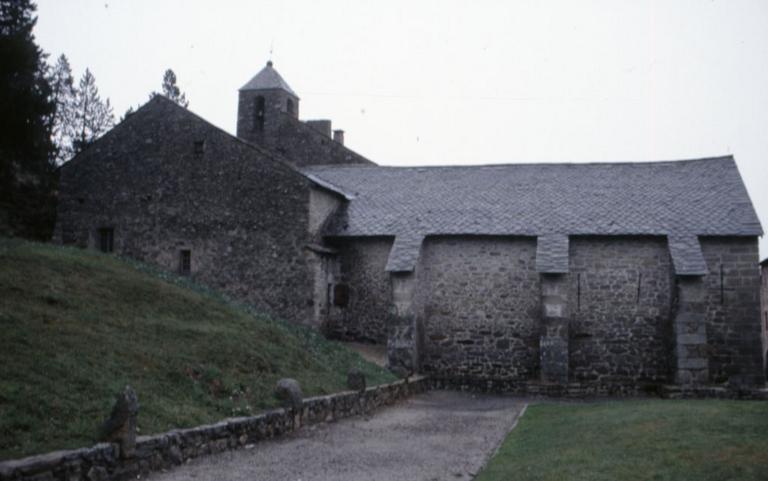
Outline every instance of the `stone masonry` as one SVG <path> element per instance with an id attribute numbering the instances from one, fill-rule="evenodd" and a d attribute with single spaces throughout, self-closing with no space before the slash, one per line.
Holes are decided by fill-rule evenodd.
<path id="1" fill-rule="evenodd" d="M 55 240 L 61 244 L 100 249 L 100 229 L 110 229 L 113 234 L 113 249 L 116 253 L 157 265 L 171 272 L 180 272 L 182 250 L 190 253 L 190 278 L 250 303 L 263 311 L 282 317 L 301 321 L 310 319 L 313 303 L 311 271 L 305 246 L 311 240 L 307 228 L 309 212 L 308 180 L 288 165 L 276 160 L 267 153 L 229 135 L 158 95 L 61 169 L 60 194 Z"/>
<path id="2" fill-rule="evenodd" d="M 534 270 L 536 244 L 533 239 L 517 238 L 455 238 L 438 237 L 426 239 L 423 249 L 421 265 L 423 280 L 418 289 L 423 290 L 424 351 L 421 362 L 425 371 L 439 376 L 528 379 L 537 377 L 539 372 L 540 304 L 539 299 L 541 288 L 539 276 Z"/>
<path id="3" fill-rule="evenodd" d="M 559 392 L 564 389 L 603 394 L 658 392 L 673 383 L 680 389 L 731 389 L 736 391 L 764 385 L 767 317 L 761 320 L 757 238 L 763 232 L 732 156 L 669 162 L 593 164 L 518 164 L 395 168 L 378 166 L 344 145 L 344 135 L 327 120 L 299 120 L 299 97 L 269 63 L 239 91 L 237 138 L 162 97 L 156 97 L 62 168 L 56 242 L 121 254 L 174 271 L 251 304 L 263 312 L 316 327 L 332 338 L 386 344 L 390 367 L 404 374 L 423 371 L 445 385 L 503 390 Z"/>
<path id="4" fill-rule="evenodd" d="M 762 348 L 766 365 L 766 374 L 768 377 L 768 259 L 764 259 L 760 264 L 761 280 L 761 292 L 760 296 L 761 300 L 761 310 L 762 336 Z"/>
<path id="5" fill-rule="evenodd" d="M 332 138 L 331 120 L 320 120 L 303 122 L 299 120 L 299 98 L 272 67 L 272 62 L 268 62 L 267 66 L 255 77 L 239 91 L 237 136 L 248 141 L 268 148 L 298 166 L 317 164 L 373 164 L 371 161 L 344 146 L 343 132 L 337 130 Z"/>
<path id="6" fill-rule="evenodd" d="M 760 341 L 762 329 L 759 319 L 760 311 L 760 272 L 757 267 L 758 243 L 756 238 L 727 239 L 717 238 L 704 238 L 701 243 L 710 274 L 703 279 L 706 288 L 705 299 L 709 378 L 712 383 L 719 384 L 728 383 L 736 386 L 760 384 L 764 383 L 764 365 Z"/>
<path id="7" fill-rule="evenodd" d="M 385 238 L 367 238 L 340 242 L 333 244 L 338 250 L 339 273 L 334 285 L 346 286 L 349 290 L 348 305 L 341 307 L 331 302 L 329 313 L 324 322 L 325 329 L 330 337 L 346 340 L 357 340 L 382 344 L 386 343 L 389 335 L 389 321 L 394 307 L 389 297 L 381 294 L 392 290 L 390 278 L 384 269 L 392 241 Z M 332 302 L 333 292 L 328 292 Z"/>
<path id="8" fill-rule="evenodd" d="M 670 382 L 673 335 L 671 319 L 673 304 L 672 268 L 665 240 L 661 238 L 639 238 L 578 237 L 571 241 L 571 267 L 569 275 L 570 337 L 570 377 L 575 382 L 638 386 L 644 384 Z"/>
<path id="9" fill-rule="evenodd" d="M 336 307 L 333 332 L 336 337 L 359 339 L 358 332 L 387 332 L 390 349 L 403 346 L 401 326 L 411 327 L 415 334 L 408 345 L 419 351 L 418 362 L 423 372 L 467 385 L 504 386 L 509 389 L 531 382 L 578 385 L 606 394 L 656 392 L 665 384 L 696 385 L 731 383 L 761 384 L 755 377 L 761 376 L 759 342 L 730 332 L 743 329 L 722 324 L 718 318 L 725 315 L 719 303 L 708 308 L 706 285 L 714 283 L 713 276 L 675 276 L 665 238 L 640 237 L 575 237 L 570 244 L 570 268 L 568 274 L 537 274 L 534 269 L 536 242 L 522 238 L 477 238 L 441 236 L 425 240 L 415 275 L 394 274 L 372 281 L 383 266 L 390 241 L 344 241 L 356 247 L 340 249 L 340 255 L 352 260 L 367 255 L 378 259 L 374 265 L 355 260 L 342 269 L 342 280 L 350 285 L 349 311 Z M 738 263 L 756 255 L 753 242 L 737 239 L 704 239 L 702 245 L 709 258 L 715 255 L 738 264 L 726 268 L 733 275 L 739 275 Z M 407 289 L 411 319 L 403 324 L 394 317 L 403 296 L 403 279 L 410 279 Z M 757 304 L 731 307 L 742 315 L 754 317 Z M 351 308 L 362 301 L 367 309 Z M 356 285 L 377 287 L 356 289 Z"/>

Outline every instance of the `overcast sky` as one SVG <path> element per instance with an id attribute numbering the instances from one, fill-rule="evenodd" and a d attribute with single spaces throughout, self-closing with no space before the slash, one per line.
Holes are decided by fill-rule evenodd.
<path id="1" fill-rule="evenodd" d="M 128 107 L 145 103 L 151 90 L 159 90 L 164 70 L 172 67 L 190 102 L 190 109 L 228 132 L 235 133 L 237 90 L 264 66 L 271 54 L 275 67 L 301 98 L 300 114 L 303 119 L 329 118 L 346 133 L 346 144 L 381 165 L 400 165 L 673 160 L 733 154 L 764 226 L 768 223 L 768 0 L 445 1 L 292 1 L 38 0 L 37 42 L 53 57 L 66 53 L 77 78 L 89 66 L 104 97 L 110 98 L 118 119 Z M 768 257 L 768 240 L 762 239 L 761 253 Z"/>

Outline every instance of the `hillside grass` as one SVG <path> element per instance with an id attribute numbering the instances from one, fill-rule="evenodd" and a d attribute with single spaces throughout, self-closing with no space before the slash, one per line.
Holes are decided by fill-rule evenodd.
<path id="1" fill-rule="evenodd" d="M 703 400 L 688 401 L 651 400 L 647 401 L 623 401 L 588 404 L 544 404 L 531 406 L 476 481 L 549 481 L 572 480 L 609 481 L 638 480 L 677 481 L 766 480 L 768 474 L 768 402 Z"/>
<path id="2" fill-rule="evenodd" d="M 296 377 L 307 396 L 344 390 L 347 370 L 356 366 L 366 373 L 369 385 L 396 380 L 389 372 L 363 360 L 358 354 L 337 343 L 327 341 L 314 331 L 260 316 L 182 278 L 163 273 L 141 264 L 90 251 L 0 238 L 0 460 L 60 449 L 94 444 L 99 424 L 109 415 L 115 396 L 127 383 L 134 387 L 140 399 L 139 427 L 141 435 L 207 423 L 234 416 L 248 415 L 277 405 L 271 391 L 279 377 Z"/>

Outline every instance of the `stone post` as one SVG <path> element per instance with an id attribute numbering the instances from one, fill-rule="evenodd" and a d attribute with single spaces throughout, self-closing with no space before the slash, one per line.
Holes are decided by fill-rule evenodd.
<path id="1" fill-rule="evenodd" d="M 405 376 L 418 372 L 420 362 L 420 325 L 414 301 L 416 289 L 416 275 L 413 271 L 405 273 L 391 273 L 393 315 L 391 328 L 387 344 L 388 366 L 392 371 Z"/>
<path id="2" fill-rule="evenodd" d="M 567 291 L 567 276 L 562 274 L 543 274 L 541 278 L 542 297 L 541 301 L 542 309 L 542 332 L 540 340 L 540 351 L 541 381 L 544 382 L 564 385 L 568 383 L 569 339 L 569 321 L 567 304 L 568 300 Z"/>
<path id="3" fill-rule="evenodd" d="M 705 385 L 709 379 L 709 368 L 707 350 L 707 336 L 705 318 L 706 311 L 704 278 L 700 276 L 678 276 L 677 280 L 678 298 L 678 307 L 674 322 L 676 371 L 675 372 L 675 382 L 682 386 L 696 386 Z"/>
<path id="4" fill-rule="evenodd" d="M 130 386 L 126 386 L 123 391 L 117 397 L 109 418 L 103 423 L 100 429 L 100 440 L 108 442 L 113 442 L 119 445 L 119 450 L 120 458 L 129 458 L 133 456 L 135 451 L 136 439 L 137 418 L 139 409 L 139 404 L 136 392 Z"/>

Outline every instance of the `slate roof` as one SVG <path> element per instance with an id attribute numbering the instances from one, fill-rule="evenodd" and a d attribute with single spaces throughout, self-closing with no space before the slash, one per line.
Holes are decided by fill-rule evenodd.
<path id="1" fill-rule="evenodd" d="M 539 238 L 537 269 L 542 272 L 567 272 L 567 235 L 662 235 L 670 237 L 670 249 L 677 274 L 696 275 L 707 272 L 696 236 L 711 235 L 757 236 L 762 234 L 762 229 L 732 156 L 703 159 L 661 162 L 578 164 L 520 164 L 473 166 L 427 167 L 316 166 L 302 171 L 333 186 L 351 199 L 325 232 L 332 236 L 396 236 L 387 270 L 413 270 L 421 241 L 426 235 L 457 234 L 534 236 Z"/>
<path id="2" fill-rule="evenodd" d="M 265 67 L 240 89 L 241 91 L 246 90 L 282 89 L 297 97 L 298 97 L 295 93 L 280 75 L 273 67 L 272 61 L 268 61 Z"/>

